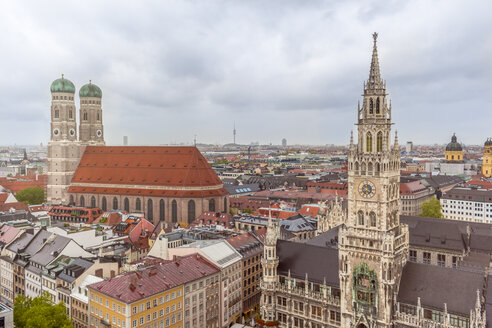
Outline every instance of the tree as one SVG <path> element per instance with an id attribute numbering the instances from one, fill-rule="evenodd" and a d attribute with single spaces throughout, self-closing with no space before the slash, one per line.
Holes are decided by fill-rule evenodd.
<path id="1" fill-rule="evenodd" d="M 443 218 L 443 215 L 441 211 L 441 206 L 440 202 L 437 198 L 433 197 L 432 198 L 422 204 L 422 211 L 420 214 L 420 216 L 424 217 Z"/>
<path id="2" fill-rule="evenodd" d="M 17 296 L 14 303 L 14 323 L 16 328 L 71 328 L 72 324 L 66 313 L 66 308 L 62 302 L 55 305 L 52 301 L 50 296 L 46 291 L 42 295 L 32 299 L 30 299 L 22 295 Z"/>
<path id="3" fill-rule="evenodd" d="M 29 187 L 22 190 L 17 193 L 16 196 L 17 200 L 28 205 L 34 205 L 41 204 L 44 202 L 45 198 L 45 193 L 43 188 L 39 187 L 35 186 L 37 187 Z"/>

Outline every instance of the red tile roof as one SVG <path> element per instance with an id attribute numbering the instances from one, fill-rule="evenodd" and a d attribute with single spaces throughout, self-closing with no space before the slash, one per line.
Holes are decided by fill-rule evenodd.
<path id="1" fill-rule="evenodd" d="M 317 216 L 320 210 L 320 207 L 316 205 L 305 205 L 304 204 L 298 212 L 298 213 L 304 216 L 309 216 L 313 217 L 313 218 Z"/>
<path id="2" fill-rule="evenodd" d="M 146 298 L 195 280 L 221 271 L 218 268 L 203 257 L 197 254 L 192 254 L 187 256 L 177 258 L 171 261 L 157 261 L 154 265 L 142 270 L 127 273 L 109 280 L 102 281 L 88 286 L 89 289 L 103 294 L 128 304 L 135 302 L 141 299 Z"/>
<path id="3" fill-rule="evenodd" d="M 0 211 L 5 212 L 9 211 L 12 207 L 13 208 L 16 210 L 23 210 L 28 211 L 28 207 L 26 204 L 19 202 L 16 202 L 12 203 L 8 203 L 0 204 Z"/>
<path id="4" fill-rule="evenodd" d="M 263 246 L 261 242 L 249 232 L 244 233 L 227 239 L 227 242 L 240 253 L 245 257 L 247 257 L 259 254 L 263 252 Z"/>
<path id="5" fill-rule="evenodd" d="M 196 147 L 128 147 L 88 146 L 85 151 L 73 178 L 69 192 L 84 193 L 124 194 L 135 195 L 185 197 L 200 197 L 226 195 L 227 191 L 222 186 L 221 181 Z M 193 187 L 217 187 L 210 190 L 194 190 Z M 188 190 L 178 190 L 160 189 L 157 187 L 164 187 L 176 189 L 184 187 Z M 149 190 L 148 186 L 156 188 Z"/>
<path id="6" fill-rule="evenodd" d="M 36 176 L 22 176 L 10 177 L 0 178 L 0 186 L 2 186 L 6 189 L 12 191 L 10 192 L 16 193 L 19 191 L 29 187 L 34 187 L 38 186 L 46 190 L 47 182 L 47 175 L 38 175 L 36 179 Z"/>
<path id="7" fill-rule="evenodd" d="M 234 220 L 232 215 L 228 213 L 210 212 L 204 212 L 194 220 L 191 224 L 191 226 L 195 226 L 202 225 L 206 226 L 209 225 L 221 225 L 227 228 L 234 228 Z"/>
<path id="8" fill-rule="evenodd" d="M 4 224 L 4 225 L 0 227 L 0 243 L 3 244 L 7 244 L 11 242 L 21 231 L 21 230 L 11 226 Z"/>
<path id="9" fill-rule="evenodd" d="M 427 188 L 419 181 L 411 181 L 413 182 L 404 183 L 400 183 L 400 194 L 402 194 L 406 195 L 411 194 L 425 190 Z"/>

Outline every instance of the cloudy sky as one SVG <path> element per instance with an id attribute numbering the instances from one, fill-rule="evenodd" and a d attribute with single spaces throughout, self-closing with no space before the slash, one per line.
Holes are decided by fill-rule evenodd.
<path id="1" fill-rule="evenodd" d="M 492 1 L 417 0 L 413 1 L 286 1 L 211 1 L 206 0 L 184 1 L 0 1 L 0 144 L 34 144 L 49 141 L 50 83 L 63 73 L 79 88 L 90 79 L 102 88 L 105 134 L 108 145 L 120 145 L 124 135 L 129 135 L 130 144 L 150 144 L 191 143 L 195 134 L 199 142 L 222 144 L 232 142 L 232 127 L 235 120 L 238 143 L 255 142 L 278 144 L 284 136 L 290 144 L 347 144 L 355 118 L 363 81 L 368 77 L 373 31 L 379 32 L 378 44 L 382 75 L 386 79 L 393 106 L 393 116 L 401 141 L 430 144 L 447 142 L 454 131 L 464 144 L 477 144 L 492 135 Z"/>

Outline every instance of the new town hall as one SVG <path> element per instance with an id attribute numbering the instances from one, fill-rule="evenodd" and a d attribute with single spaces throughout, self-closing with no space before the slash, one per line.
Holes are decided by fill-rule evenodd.
<path id="1" fill-rule="evenodd" d="M 260 316 L 256 321 L 262 326 L 301 327 L 315 328 L 336 327 L 370 328 L 375 327 L 466 327 L 477 328 L 486 326 L 486 309 L 490 306 L 487 293 L 488 272 L 492 250 L 492 234 L 484 225 L 418 217 L 399 217 L 400 152 L 396 133 L 392 144 L 391 127 L 391 104 L 387 99 L 386 84 L 381 78 L 376 44 L 377 34 L 373 33 L 374 43 L 369 78 L 364 85 L 363 101 L 357 112 L 357 145 L 351 136 L 348 158 L 348 202 L 345 212 L 331 228 L 304 244 L 278 240 L 279 226 L 270 219 L 265 240 L 263 264 L 263 278 L 260 285 L 262 292 Z"/>

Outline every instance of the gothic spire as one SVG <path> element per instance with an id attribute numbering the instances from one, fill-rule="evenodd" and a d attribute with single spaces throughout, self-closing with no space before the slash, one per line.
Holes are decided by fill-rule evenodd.
<path id="1" fill-rule="evenodd" d="M 380 70 L 378 58 L 377 46 L 376 42 L 377 42 L 378 33 L 374 32 L 373 35 L 374 43 L 373 47 L 373 51 L 370 70 L 369 78 L 366 84 L 366 88 L 369 89 L 376 89 L 383 88 L 383 83 L 381 79 L 380 72 Z"/>

